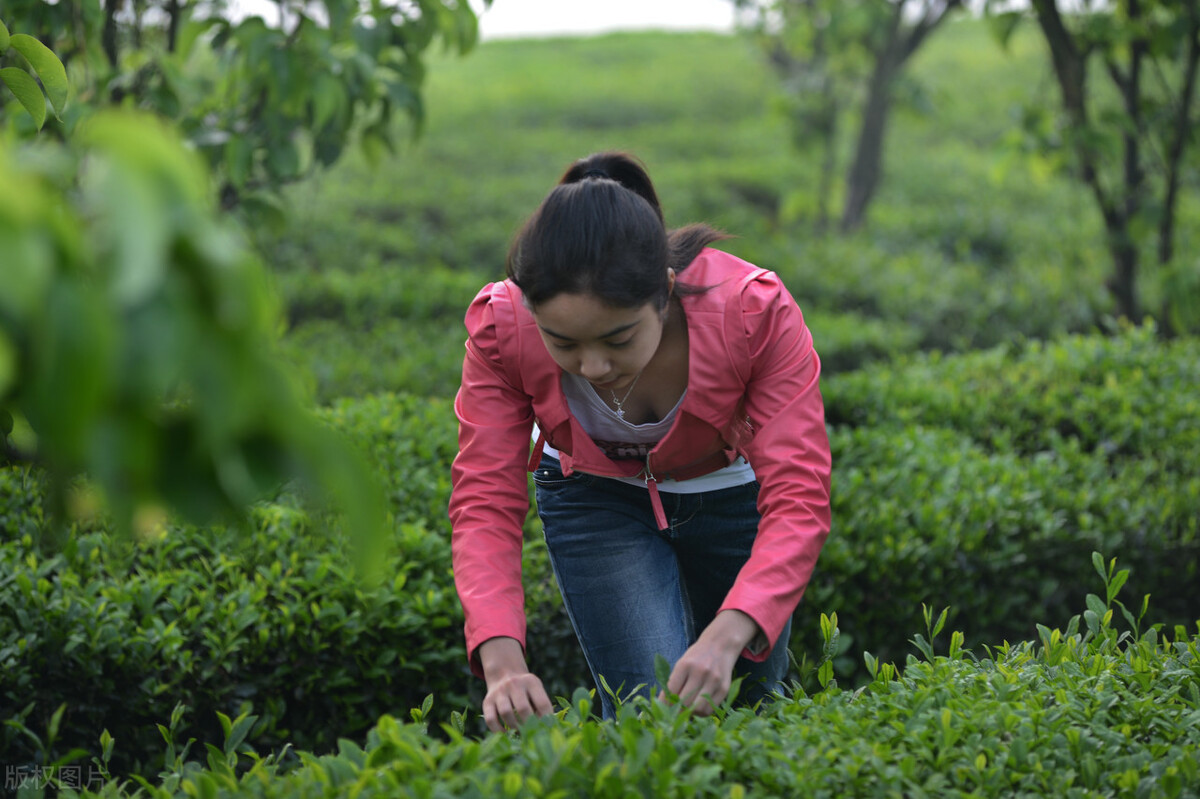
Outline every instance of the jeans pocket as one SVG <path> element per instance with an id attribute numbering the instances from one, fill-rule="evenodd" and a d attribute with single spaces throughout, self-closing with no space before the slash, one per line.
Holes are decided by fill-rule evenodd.
<path id="1" fill-rule="evenodd" d="M 581 483 L 586 476 L 580 472 L 574 472 L 568 476 L 563 474 L 557 460 L 547 456 L 542 459 L 537 469 L 531 474 L 536 487 L 544 489 L 551 489 L 568 485 Z"/>
<path id="2" fill-rule="evenodd" d="M 532 476 L 535 484 L 541 488 L 553 488 L 574 483 L 578 481 L 579 473 L 575 473 L 570 476 L 563 475 L 561 471 L 539 468 L 533 472 Z"/>

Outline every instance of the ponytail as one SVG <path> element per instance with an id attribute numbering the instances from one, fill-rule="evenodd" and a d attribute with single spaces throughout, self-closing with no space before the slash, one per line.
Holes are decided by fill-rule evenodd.
<path id="1" fill-rule="evenodd" d="M 614 307 L 637 307 L 651 301 L 657 308 L 664 308 L 669 297 L 667 267 L 681 274 L 708 244 L 727 237 L 723 233 L 701 223 L 667 232 L 658 196 L 643 165 L 629 154 L 603 151 L 571 164 L 555 187 L 514 238 L 506 263 L 506 272 L 533 307 L 562 293 L 591 293 Z M 707 289 L 676 282 L 675 291 L 681 294 L 702 292 Z"/>

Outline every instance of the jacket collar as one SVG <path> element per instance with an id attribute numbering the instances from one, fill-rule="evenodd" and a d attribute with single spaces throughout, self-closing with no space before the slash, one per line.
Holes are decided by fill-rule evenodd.
<path id="1" fill-rule="evenodd" d="M 725 446 L 735 447 L 741 435 L 739 408 L 744 392 L 749 360 L 740 331 L 742 323 L 738 293 L 745 280 L 760 270 L 721 251 L 706 249 L 683 273 L 690 285 L 707 288 L 703 292 L 684 294 L 679 298 L 687 326 L 689 345 L 688 390 L 670 430 L 650 454 L 651 464 L 657 455 L 677 453 L 679 458 L 668 457 L 662 462 L 668 466 L 677 459 L 681 465 L 704 449 L 706 455 Z M 538 423 L 552 446 L 561 451 L 564 470 L 586 467 L 589 472 L 631 477 L 642 472 L 637 463 L 611 461 L 600 451 L 570 413 L 561 382 L 561 370 L 546 349 L 519 289 L 509 281 L 505 281 L 514 314 L 514 338 L 519 360 L 518 368 L 524 390 L 532 398 Z"/>

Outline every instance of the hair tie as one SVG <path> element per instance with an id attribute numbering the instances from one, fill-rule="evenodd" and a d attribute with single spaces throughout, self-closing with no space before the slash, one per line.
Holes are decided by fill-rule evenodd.
<path id="1" fill-rule="evenodd" d="M 596 168 L 587 170 L 583 175 L 581 179 L 595 178 L 602 179 L 609 179 L 609 175 L 604 170 Z"/>

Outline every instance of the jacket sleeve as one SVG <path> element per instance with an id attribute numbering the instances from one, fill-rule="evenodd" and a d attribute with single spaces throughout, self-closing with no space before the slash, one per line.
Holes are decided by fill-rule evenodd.
<path id="1" fill-rule="evenodd" d="M 465 315 L 468 334 L 461 386 L 454 403 L 459 425 L 459 451 L 452 468 L 452 491 L 448 509 L 452 525 L 452 559 L 456 588 L 464 609 L 466 644 L 472 673 L 483 676 L 476 649 L 487 640 L 500 635 L 515 638 L 525 647 L 526 623 L 521 575 L 522 528 L 529 506 L 526 467 L 534 417 L 531 398 L 508 380 L 501 357 L 495 303 L 512 302 L 489 285 L 476 298 Z"/>
<path id="2" fill-rule="evenodd" d="M 748 649 L 742 654 L 753 660 L 765 660 L 804 593 L 830 528 L 830 485 L 831 457 L 819 384 L 820 362 L 797 304 L 777 276 L 766 271 L 751 279 L 741 293 L 743 335 L 749 349 L 750 375 L 743 402 L 754 431 L 752 439 L 740 449 L 753 468 L 760 485 L 758 506 L 762 518 L 749 560 L 741 570 L 721 609 L 739 609 L 754 619 L 766 637 L 767 646 Z"/>

